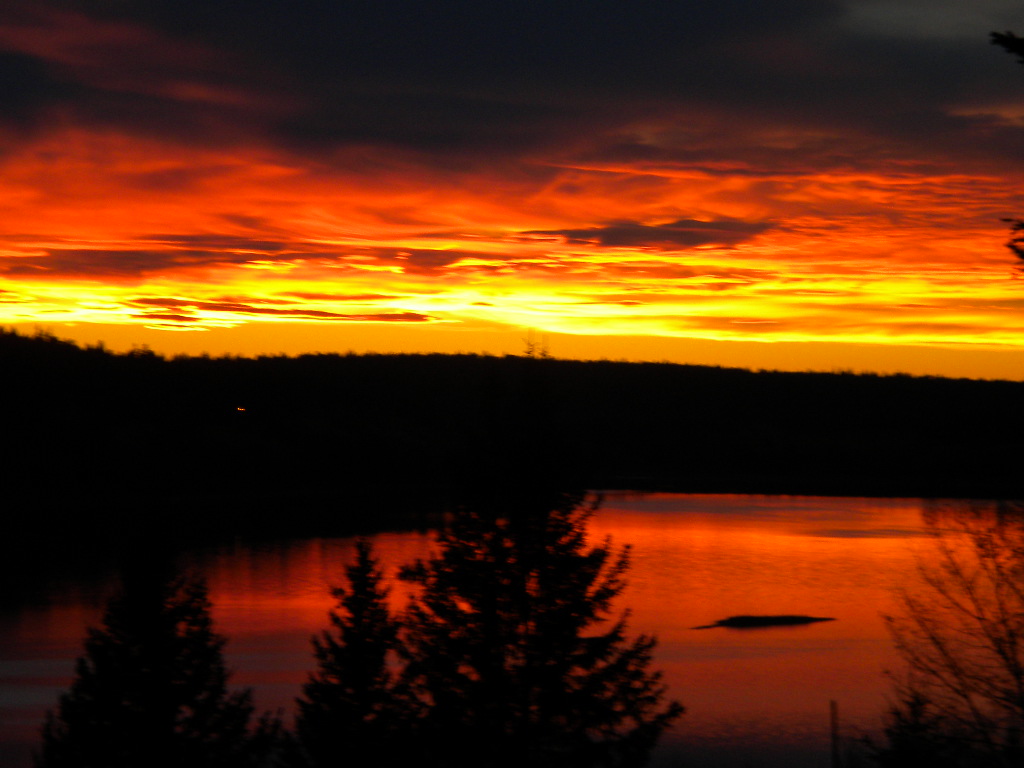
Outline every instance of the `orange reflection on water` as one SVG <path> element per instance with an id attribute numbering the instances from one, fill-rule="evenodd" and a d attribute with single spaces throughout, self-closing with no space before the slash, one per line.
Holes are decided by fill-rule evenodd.
<path id="1" fill-rule="evenodd" d="M 877 726 L 888 685 L 883 670 L 899 668 L 881 613 L 894 609 L 893 588 L 915 576 L 915 555 L 921 542 L 921 501 L 913 500 L 651 495 L 610 497 L 594 520 L 591 533 L 634 545 L 631 586 L 623 601 L 631 607 L 634 630 L 655 633 L 660 641 L 657 658 L 675 695 L 691 707 L 682 727 L 683 740 L 713 740 L 743 730 L 748 740 L 770 737 L 779 741 L 809 739 L 826 746 L 828 738 L 828 701 L 837 700 L 844 723 L 869 728 Z M 832 622 L 754 630 L 692 629 L 730 616 L 795 614 L 835 618 Z"/>
<path id="2" fill-rule="evenodd" d="M 654 667 L 663 670 L 670 696 L 686 705 L 688 712 L 666 740 L 654 765 L 669 765 L 677 758 L 692 764 L 744 765 L 755 749 L 759 765 L 792 765 L 828 759 L 828 701 L 837 700 L 845 734 L 878 727 L 889 685 L 882 671 L 900 667 L 880 614 L 894 609 L 893 588 L 915 579 L 915 554 L 924 550 L 921 501 L 832 498 L 610 494 L 589 525 L 593 542 L 612 536 L 613 546 L 632 545 L 629 586 L 616 603 L 618 610 L 630 609 L 629 632 L 657 634 Z M 354 539 L 311 539 L 236 546 L 197 552 L 185 557 L 180 565 L 208 579 L 216 630 L 229 638 L 225 651 L 234 686 L 254 686 L 257 707 L 290 711 L 301 686 L 315 665 L 310 638 L 329 626 L 328 614 L 336 602 L 329 589 L 343 582 L 343 567 L 354 560 Z M 15 702 L 0 730 L 0 740 L 25 740 L 10 749 L 27 754 L 43 714 L 69 682 L 87 625 L 99 623 L 102 599 L 114 586 L 97 584 L 81 595 L 63 594 L 6 622 L 1 639 L 10 673 L 0 683 L 0 698 Z M 409 590 L 395 578 L 399 567 L 429 554 L 433 546 L 429 532 L 380 533 L 372 537 L 386 577 L 393 583 L 392 606 L 404 608 Z M 727 617 L 744 614 L 802 614 L 836 619 L 811 625 L 754 630 L 693 629 Z"/>
<path id="3" fill-rule="evenodd" d="M 609 496 L 589 526 L 593 542 L 611 535 L 614 546 L 632 545 L 629 586 L 617 606 L 631 609 L 630 631 L 656 634 L 660 640 L 655 659 L 674 695 L 690 708 L 679 732 L 690 740 L 718 739 L 737 727 L 764 734 L 766 721 L 775 740 L 826 737 L 808 732 L 827 727 L 828 700 L 837 700 L 845 722 L 874 726 L 883 707 L 887 683 L 882 671 L 898 664 L 880 614 L 894 608 L 892 589 L 914 573 L 914 555 L 922 533 L 920 501 L 686 495 Z M 353 558 L 353 542 L 346 540 L 307 540 L 276 549 L 213 553 L 194 563 L 208 576 L 218 626 L 230 639 L 227 651 L 239 684 L 254 685 L 263 706 L 288 706 L 313 665 L 310 637 L 328 626 L 327 614 L 335 605 L 328 586 L 341 583 L 343 566 Z M 398 567 L 430 552 L 431 536 L 424 533 L 387 533 L 374 539 L 386 575 L 393 580 L 392 606 L 404 607 L 408 590 L 394 579 Z M 739 614 L 799 614 L 836 618 L 832 622 L 762 630 L 692 629 Z"/>
<path id="4" fill-rule="evenodd" d="M 189 565 L 207 578 L 217 629 L 230 639 L 225 651 L 230 665 L 235 671 L 234 684 L 258 686 L 267 706 L 290 708 L 295 695 L 314 667 L 311 637 L 330 627 L 328 615 L 338 605 L 330 590 L 344 583 L 344 567 L 355 560 L 355 539 L 310 539 L 261 549 L 246 546 L 230 551 L 219 551 L 196 556 Z M 425 532 L 379 533 L 372 539 L 386 579 L 392 584 L 391 603 L 395 611 L 405 607 L 409 590 L 396 578 L 399 566 L 429 555 L 431 536 Z"/>

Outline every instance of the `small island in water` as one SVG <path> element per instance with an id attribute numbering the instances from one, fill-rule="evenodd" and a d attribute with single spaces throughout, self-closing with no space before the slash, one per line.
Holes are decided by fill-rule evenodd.
<path id="1" fill-rule="evenodd" d="M 725 618 L 712 624 L 695 627 L 692 629 L 706 629 L 720 627 L 745 629 L 769 627 L 802 625 L 827 621 L 832 621 L 836 619 L 829 617 L 815 617 L 800 615 L 742 615 Z"/>

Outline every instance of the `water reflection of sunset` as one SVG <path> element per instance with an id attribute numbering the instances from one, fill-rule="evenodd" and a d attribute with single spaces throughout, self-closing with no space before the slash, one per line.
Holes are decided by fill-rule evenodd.
<path id="1" fill-rule="evenodd" d="M 691 740 L 713 752 L 740 733 L 748 745 L 763 740 L 766 750 L 787 742 L 827 743 L 828 701 L 838 701 L 846 727 L 874 728 L 884 701 L 884 670 L 899 666 L 881 615 L 894 605 L 893 589 L 912 580 L 921 532 L 921 502 L 899 500 L 665 496 L 619 497 L 612 495 L 593 523 L 594 536 L 610 534 L 633 545 L 635 554 L 628 600 L 636 628 L 656 632 L 660 641 L 658 656 L 671 683 L 685 702 L 696 701 L 681 728 L 680 741 Z M 792 614 L 834 617 L 835 622 L 755 630 L 692 629 L 730 615 Z M 766 706 L 772 709 L 771 739 L 763 736 Z"/>
<path id="2" fill-rule="evenodd" d="M 687 715 L 667 738 L 665 748 L 704 758 L 726 757 L 740 745 L 782 755 L 802 751 L 813 758 L 827 750 L 828 701 L 837 700 L 844 729 L 877 727 L 888 684 L 882 672 L 899 664 L 880 614 L 894 607 L 893 587 L 912 583 L 916 552 L 922 551 L 922 501 L 905 500 L 786 497 L 643 495 L 610 494 L 589 524 L 593 543 L 611 535 L 613 545 L 633 548 L 628 586 L 615 607 L 630 610 L 629 633 L 656 633 L 655 667 L 664 671 L 671 695 L 688 707 Z M 314 664 L 310 637 L 328 627 L 328 612 L 336 607 L 329 588 L 342 582 L 343 567 L 355 556 L 353 539 L 309 539 L 277 544 L 235 545 L 196 551 L 182 560 L 183 567 L 208 578 L 216 628 L 229 639 L 225 651 L 235 685 L 253 685 L 259 708 L 289 708 Z M 4 627 L 7 672 L 0 692 L 11 713 L 8 738 L 16 742 L 35 726 L 69 678 L 86 626 L 98 623 L 101 603 L 113 586 L 105 583 L 80 593 L 56 594 L 51 601 L 11 618 Z M 392 604 L 397 610 L 405 606 L 408 587 L 393 580 L 399 566 L 431 553 L 431 533 L 379 533 L 373 538 L 386 577 L 393 581 Z M 692 629 L 725 617 L 742 614 L 798 614 L 834 617 L 834 622 L 756 630 Z"/>
<path id="3" fill-rule="evenodd" d="M 658 637 L 657 661 L 673 693 L 690 708 L 674 738 L 704 744 L 718 743 L 730 729 L 753 728 L 743 738 L 760 739 L 766 702 L 771 702 L 775 743 L 822 739 L 813 724 L 820 713 L 823 728 L 829 699 L 839 701 L 845 722 L 873 728 L 884 703 L 884 670 L 898 664 L 880 614 L 893 607 L 893 589 L 911 578 L 921 533 L 921 505 L 919 501 L 731 496 L 612 495 L 591 521 L 590 536 L 595 543 L 610 535 L 614 546 L 629 544 L 633 551 L 628 587 L 618 605 L 631 611 L 630 626 L 633 632 L 654 632 Z M 341 566 L 354 554 L 352 540 L 314 540 L 281 550 L 272 569 L 265 557 L 204 558 L 196 563 L 209 575 L 217 620 L 231 639 L 228 653 L 237 658 L 238 682 L 255 685 L 274 701 L 285 705 L 309 672 L 309 637 L 326 627 L 326 615 L 335 605 L 325 585 L 340 583 Z M 734 614 L 802 614 L 835 617 L 837 621 L 807 626 L 748 631 L 693 628 Z M 393 578 L 399 565 L 426 555 L 431 550 L 430 535 L 382 534 L 375 538 L 386 574 Z M 393 581 L 392 605 L 403 608 L 408 589 Z"/>

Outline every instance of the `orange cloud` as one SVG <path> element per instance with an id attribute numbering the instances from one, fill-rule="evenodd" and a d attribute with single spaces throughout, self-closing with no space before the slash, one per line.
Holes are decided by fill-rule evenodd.
<path id="1" fill-rule="evenodd" d="M 486 170 L 440 177 L 435 172 L 378 156 L 378 172 L 370 184 L 342 169 L 313 169 L 287 154 L 253 146 L 225 152 L 74 130 L 54 133 L 3 158 L 2 190 L 7 214 L 0 226 L 3 321 L 116 322 L 203 329 L 255 322 L 489 322 L 571 334 L 691 336 L 695 338 L 1022 345 L 1018 286 L 998 248 L 1004 232 L 997 214 L 1012 211 L 1013 199 L 1002 180 L 993 177 L 857 171 L 766 175 L 691 170 L 660 174 L 649 168 L 605 170 L 552 168 L 534 178 L 490 184 Z"/>
<path id="2" fill-rule="evenodd" d="M 11 1 L 0 24 L 0 84 L 11 84 L 0 132 L 0 323 L 98 324 L 137 328 L 217 332 L 228 328 L 345 325 L 415 333 L 530 328 L 571 338 L 637 338 L 1017 349 L 1024 347 L 1021 288 L 1005 250 L 1005 217 L 1019 214 L 1021 114 L 981 63 L 942 61 L 942 79 L 931 69 L 947 37 L 874 35 L 841 14 L 793 0 L 776 2 L 769 13 L 749 0 L 727 26 L 713 8 L 658 7 L 617 17 L 623 29 L 652 29 L 664 47 L 641 46 L 602 20 L 553 15 L 511 41 L 491 13 L 480 9 L 460 19 L 467 45 L 452 46 L 441 10 L 414 34 L 354 9 L 312 14 L 272 1 L 263 21 L 218 7 L 193 26 L 144 3 L 100 10 L 75 0 L 60 4 Z M 887 77 L 898 64 L 906 82 Z M 565 41 L 556 57 L 550 40 Z"/>

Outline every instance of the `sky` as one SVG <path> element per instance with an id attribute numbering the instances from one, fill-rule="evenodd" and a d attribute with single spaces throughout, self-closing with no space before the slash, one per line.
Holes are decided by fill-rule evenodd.
<path id="1" fill-rule="evenodd" d="M 1021 0 L 590 0 L 444 0 L 5 0 L 0 9 L 0 324 L 120 349 L 146 345 L 160 353 L 269 354 L 329 351 L 525 353 L 529 348 L 568 358 L 655 360 L 787 370 L 845 370 L 1024 379 L 1024 278 L 1006 245 L 1009 217 L 1024 216 L 1024 66 L 988 40 L 991 31 L 1024 30 Z"/>

